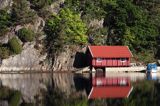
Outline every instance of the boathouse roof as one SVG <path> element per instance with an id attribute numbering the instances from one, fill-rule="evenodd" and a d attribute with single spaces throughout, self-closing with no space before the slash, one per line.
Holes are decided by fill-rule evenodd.
<path id="1" fill-rule="evenodd" d="M 128 47 L 129 46 L 88 46 L 90 52 L 93 58 L 119 58 L 132 57 L 132 54 Z"/>

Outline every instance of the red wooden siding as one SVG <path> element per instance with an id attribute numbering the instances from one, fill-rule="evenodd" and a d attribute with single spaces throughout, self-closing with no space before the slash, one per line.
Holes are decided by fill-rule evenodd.
<path id="1" fill-rule="evenodd" d="M 132 56 L 132 54 L 127 46 L 88 46 L 88 52 L 90 53 L 89 57 L 90 55 L 90 59 L 88 59 L 89 62 L 87 63 L 91 63 L 90 66 L 99 67 L 121 67 L 130 66 L 130 59 Z"/>
<path id="2" fill-rule="evenodd" d="M 104 59 L 103 57 L 100 61 L 98 60 L 96 59 L 98 58 L 94 58 L 93 60 L 92 58 L 92 66 L 102 67 L 109 66 L 109 67 L 114 66 L 114 67 L 117 66 L 129 66 L 130 64 L 130 59 L 128 58 L 110 58 Z"/>

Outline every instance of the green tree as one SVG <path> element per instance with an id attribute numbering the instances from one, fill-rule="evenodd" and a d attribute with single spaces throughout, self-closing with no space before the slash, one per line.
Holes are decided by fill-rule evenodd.
<path id="1" fill-rule="evenodd" d="M 11 25 L 11 21 L 10 14 L 8 14 L 6 10 L 0 10 L 0 36 L 2 36 L 6 34 L 6 32 L 10 31 L 9 30 L 9 26 Z"/>
<path id="2" fill-rule="evenodd" d="M 31 8 L 32 6 L 35 10 L 39 10 L 48 5 L 51 5 L 52 1 L 53 2 L 57 0 L 27 0 L 30 1 L 31 5 Z"/>
<path id="3" fill-rule="evenodd" d="M 133 34 L 130 30 L 130 28 L 126 28 L 126 29 L 123 36 L 124 36 L 122 41 L 123 45 L 127 45 L 128 46 L 132 49 L 133 49 L 133 46 L 132 46 L 135 41 L 135 35 L 133 35 Z"/>
<path id="4" fill-rule="evenodd" d="M 13 38 L 9 40 L 8 45 L 9 43 L 10 48 L 13 52 L 13 53 L 17 54 L 21 53 L 22 49 L 22 45 L 21 45 L 16 37 L 13 37 Z"/>
<path id="5" fill-rule="evenodd" d="M 29 4 L 26 0 L 15 0 L 12 7 L 12 16 L 11 16 L 14 23 L 17 24 L 23 24 L 31 22 L 33 22 L 35 18 L 35 12 L 30 9 Z"/>
<path id="6" fill-rule="evenodd" d="M 49 19 L 46 24 L 46 26 L 45 30 L 47 34 L 47 40 L 48 44 L 55 48 L 63 47 L 63 45 L 68 44 L 66 45 L 73 44 L 83 44 L 87 43 L 87 38 L 86 34 L 87 30 L 86 26 L 80 18 L 80 14 L 76 14 L 69 9 L 67 8 L 65 8 L 61 10 L 58 15 L 52 15 Z"/>
<path id="7" fill-rule="evenodd" d="M 120 45 L 124 44 L 130 46 L 133 50 L 133 48 L 137 50 L 138 51 L 142 51 L 142 50 L 151 48 L 155 47 L 156 43 L 155 40 L 159 33 L 158 31 L 158 27 L 151 21 L 153 20 L 149 18 L 149 16 L 148 12 L 144 9 L 140 7 L 133 4 L 131 0 L 116 0 L 116 4 L 107 4 L 107 12 L 108 10 L 105 20 L 105 25 L 109 27 L 109 30 L 108 43 L 114 45 Z"/>
<path id="8" fill-rule="evenodd" d="M 18 33 L 18 37 L 24 42 L 28 42 L 29 41 L 30 42 L 34 40 L 35 34 L 31 29 L 30 29 L 23 28 L 19 30 Z"/>
<path id="9" fill-rule="evenodd" d="M 64 4 L 66 4 L 64 5 L 74 11 L 79 13 L 80 12 L 82 13 L 81 16 L 83 20 L 87 23 L 90 22 L 91 19 L 96 19 L 94 18 L 99 19 L 104 18 L 106 13 L 105 8 L 105 4 L 104 0 L 65 0 Z"/>

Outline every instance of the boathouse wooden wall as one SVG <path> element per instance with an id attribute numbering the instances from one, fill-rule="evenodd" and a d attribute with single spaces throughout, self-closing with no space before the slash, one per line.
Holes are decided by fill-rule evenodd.
<path id="1" fill-rule="evenodd" d="M 93 58 L 92 61 L 92 66 L 97 67 L 121 67 L 124 66 L 122 67 L 129 66 L 130 66 L 130 58 L 99 58 L 101 59 L 97 58 Z"/>

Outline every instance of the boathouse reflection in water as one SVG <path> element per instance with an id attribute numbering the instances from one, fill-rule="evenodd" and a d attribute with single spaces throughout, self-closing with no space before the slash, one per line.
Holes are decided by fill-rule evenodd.
<path id="1" fill-rule="evenodd" d="M 98 99 L 102 98 L 100 99 L 115 98 L 127 98 L 130 94 L 133 88 L 131 84 L 130 79 L 129 77 L 117 76 L 106 76 L 106 73 L 102 72 L 98 72 L 96 73 L 92 73 L 91 76 L 92 86 L 90 92 L 88 96 L 88 99 Z"/>

